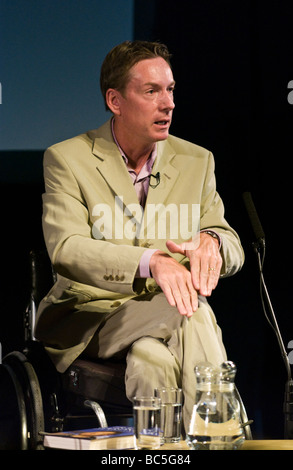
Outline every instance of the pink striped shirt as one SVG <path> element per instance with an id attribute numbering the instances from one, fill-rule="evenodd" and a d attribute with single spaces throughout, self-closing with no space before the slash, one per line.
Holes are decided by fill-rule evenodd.
<path id="1" fill-rule="evenodd" d="M 119 151 L 125 162 L 130 176 L 132 180 L 140 205 L 144 208 L 148 192 L 151 174 L 153 165 L 157 155 L 157 148 L 156 144 L 154 149 L 145 163 L 138 174 L 128 165 L 128 159 L 123 150 L 120 146 L 115 135 L 114 128 L 114 118 L 112 118 L 111 127 L 112 125 L 112 132 L 113 138 L 119 150 Z M 145 278 L 152 277 L 149 269 L 149 262 L 152 255 L 157 249 L 146 249 L 142 256 L 136 273 L 136 277 Z"/>

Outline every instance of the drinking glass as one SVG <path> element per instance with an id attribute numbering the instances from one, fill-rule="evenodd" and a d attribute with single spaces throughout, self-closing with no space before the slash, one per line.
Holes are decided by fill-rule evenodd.
<path id="1" fill-rule="evenodd" d="M 163 433 L 162 440 L 169 443 L 179 442 L 181 437 L 182 415 L 182 389 L 173 387 L 163 387 L 155 389 L 155 396 L 161 399 L 161 420 Z"/>
<path id="2" fill-rule="evenodd" d="M 136 449 L 156 449 L 160 447 L 162 434 L 161 423 L 161 399 L 158 397 L 133 397 L 133 405 L 134 427 L 136 442 Z"/>

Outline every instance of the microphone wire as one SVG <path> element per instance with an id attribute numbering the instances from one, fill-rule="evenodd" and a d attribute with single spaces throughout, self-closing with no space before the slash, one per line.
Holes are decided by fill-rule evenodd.
<path id="1" fill-rule="evenodd" d="M 285 365 L 287 373 L 288 381 L 292 381 L 292 374 L 290 365 L 289 361 L 279 328 L 274 312 L 269 296 L 263 273 L 263 269 L 264 265 L 266 250 L 265 243 L 262 244 L 263 252 L 261 257 L 260 250 L 257 250 L 257 255 L 260 277 L 260 295 L 262 306 L 264 313 L 266 320 L 267 318 L 268 323 L 275 333 L 281 350 L 281 354 L 283 358 Z M 266 303 L 269 308 L 271 319 L 267 311 Z"/>

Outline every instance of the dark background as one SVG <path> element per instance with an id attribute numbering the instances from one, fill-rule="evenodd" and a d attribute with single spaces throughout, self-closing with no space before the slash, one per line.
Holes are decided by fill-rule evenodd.
<path id="1" fill-rule="evenodd" d="M 267 250 L 264 271 L 266 282 L 286 347 L 293 338 L 293 324 L 290 299 L 292 273 L 291 176 L 293 106 L 288 103 L 288 82 L 293 79 L 292 46 L 292 1 L 267 1 L 199 0 L 172 2 L 162 0 L 130 2 L 133 28 L 128 37 L 112 38 L 114 44 L 128 38 L 158 40 L 167 44 L 173 55 L 172 65 L 176 83 L 175 100 L 176 106 L 171 130 L 173 134 L 194 142 L 211 150 L 215 157 L 218 190 L 224 201 L 227 219 L 240 235 L 246 255 L 246 262 L 241 272 L 231 278 L 223 279 L 212 297 L 211 302 L 221 327 L 229 358 L 235 362 L 238 368 L 237 383 L 248 412 L 249 418 L 255 420 L 252 429 L 255 438 L 283 438 L 283 398 L 286 374 L 276 338 L 264 316 L 259 294 L 259 281 L 256 257 L 252 247 L 254 238 L 242 200 L 242 192 L 251 191 L 265 233 Z M 20 146 L 15 149 L 1 147 L 1 233 L 2 239 L 1 324 L 0 339 L 4 354 L 22 345 L 22 314 L 28 298 L 28 253 L 32 247 L 43 245 L 41 228 L 42 158 L 44 148 Z M 62 135 L 64 139 L 87 129 L 83 126 L 75 132 L 76 122 L 70 128 L 70 116 L 66 116 L 67 126 Z M 105 30 L 109 37 L 116 24 L 108 22 Z M 96 61 L 94 41 L 90 60 Z M 92 10 L 91 16 L 100 14 Z"/>

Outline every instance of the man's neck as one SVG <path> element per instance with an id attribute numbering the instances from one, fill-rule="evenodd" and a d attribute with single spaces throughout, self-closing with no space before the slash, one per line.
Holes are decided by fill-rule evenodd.
<path id="1" fill-rule="evenodd" d="M 113 136 L 117 144 L 125 155 L 127 159 L 128 163 L 128 167 L 132 169 L 138 174 L 145 163 L 155 148 L 156 143 L 144 144 L 139 145 L 135 138 L 136 137 L 128 138 L 126 133 L 120 131 L 119 127 L 115 123 L 114 119 L 112 130 L 113 130 Z"/>

